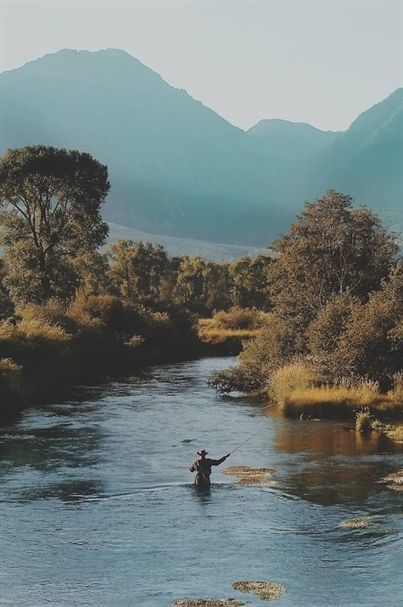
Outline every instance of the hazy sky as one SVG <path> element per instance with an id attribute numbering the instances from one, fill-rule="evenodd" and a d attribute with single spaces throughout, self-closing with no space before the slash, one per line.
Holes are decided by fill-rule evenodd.
<path id="1" fill-rule="evenodd" d="M 30 60 L 62 48 L 97 49 L 111 47 L 125 49 L 157 72 L 169 83 L 188 92 L 237 126 L 248 128 L 262 118 L 279 118 L 308 122 L 324 129 L 345 129 L 358 114 L 403 85 L 403 36 L 402 32 L 403 0 L 368 1 L 364 0 L 273 1 L 233 0 L 196 1 L 190 0 L 127 1 L 71 0 L 1 0 L 1 31 L 0 71 L 17 67 Z"/>

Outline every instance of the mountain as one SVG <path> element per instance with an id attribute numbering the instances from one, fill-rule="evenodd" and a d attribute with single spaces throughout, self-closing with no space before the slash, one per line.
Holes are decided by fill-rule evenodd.
<path id="1" fill-rule="evenodd" d="M 171 87 L 158 75 L 125 52 L 113 50 L 95 52 L 64 50 L 0 75 L 1 121 L 2 126 L 0 149 L 35 143 L 49 144 L 88 151 L 108 166 L 113 187 L 105 214 L 108 219 L 149 232 L 223 241 L 254 242 L 253 230 L 245 220 L 250 217 L 267 222 L 266 192 L 254 168 L 254 145 L 243 131 L 233 126 L 182 90 Z"/>
<path id="2" fill-rule="evenodd" d="M 264 246 L 286 229 L 307 198 L 311 198 L 331 187 L 339 188 L 378 210 L 386 205 L 398 224 L 402 216 L 401 197 L 402 89 L 361 115 L 345 133 L 324 132 L 309 125 L 278 120 L 263 120 L 247 132 L 235 127 L 184 91 L 170 86 L 158 75 L 129 54 L 118 50 L 109 49 L 96 52 L 65 50 L 28 63 L 21 68 L 0 73 L 0 154 L 8 148 L 32 144 L 45 144 L 87 151 L 109 166 L 112 189 L 103 214 L 108 221 L 145 232 L 198 240 Z"/>
<path id="3" fill-rule="evenodd" d="M 340 134 L 337 132 L 320 130 L 306 123 L 299 123 L 291 122 L 279 119 L 263 119 L 246 132 L 252 137 L 255 138 L 261 149 L 266 153 L 268 157 L 288 159 L 298 159 L 320 153 L 331 145 Z"/>
<path id="4" fill-rule="evenodd" d="M 149 242 L 162 245 L 165 249 L 168 255 L 172 257 L 184 255 L 195 256 L 199 256 L 208 261 L 230 261 L 240 257 L 262 255 L 270 256 L 271 252 L 267 249 L 244 245 L 224 244 L 187 238 L 183 238 L 157 234 L 146 233 L 135 229 L 109 222 L 109 226 L 108 245 L 119 239 Z"/>
<path id="5" fill-rule="evenodd" d="M 311 187 L 311 195 L 315 196 L 325 188 L 331 188 L 350 193 L 353 196 L 367 202 L 369 206 L 374 208 L 393 224 L 403 227 L 403 88 L 399 88 L 387 98 L 361 114 L 346 132 L 340 134 L 314 166 L 315 173 Z"/>

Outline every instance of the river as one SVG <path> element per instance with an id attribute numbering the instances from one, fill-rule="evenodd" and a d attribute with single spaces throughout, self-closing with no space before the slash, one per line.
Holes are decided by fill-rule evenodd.
<path id="1" fill-rule="evenodd" d="M 187 597 L 214 598 L 232 597 L 247 600 L 251 606 L 269 605 L 251 595 L 241 595 L 230 588 L 233 580 L 262 579 L 282 583 L 288 590 L 275 604 L 281 607 L 400 607 L 403 603 L 403 494 L 387 488 L 381 478 L 403 467 L 403 446 L 375 437 L 366 438 L 355 434 L 346 423 L 331 421 L 306 422 L 285 419 L 252 399 L 220 397 L 206 385 L 211 372 L 234 363 L 234 359 L 212 358 L 154 368 L 141 375 L 88 390 L 75 401 L 27 411 L 15 425 L 1 429 L 0 490 L 1 557 L 0 574 L 0 605 L 12 607 L 170 607 L 175 600 Z M 213 486 L 209 494 L 196 493 L 188 467 L 198 449 L 205 447 L 211 456 L 220 457 L 261 428 L 260 432 L 228 460 L 228 465 L 268 466 L 276 470 L 276 486 L 269 488 L 240 486 L 220 468 L 213 469 Z M 343 520 L 363 516 L 374 517 L 366 528 L 348 529 L 339 526 Z"/>

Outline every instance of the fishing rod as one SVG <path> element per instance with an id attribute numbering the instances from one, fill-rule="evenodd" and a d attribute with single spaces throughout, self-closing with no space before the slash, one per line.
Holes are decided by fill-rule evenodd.
<path id="1" fill-rule="evenodd" d="M 261 432 L 263 428 L 259 428 L 259 430 L 253 434 L 240 444 L 232 450 L 229 454 L 230 455 L 231 455 L 236 451 L 238 450 L 245 444 L 253 438 L 259 433 Z"/>

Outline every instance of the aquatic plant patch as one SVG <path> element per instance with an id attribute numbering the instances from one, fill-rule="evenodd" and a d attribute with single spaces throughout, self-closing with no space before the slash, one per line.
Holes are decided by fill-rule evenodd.
<path id="1" fill-rule="evenodd" d="M 366 527 L 370 524 L 371 524 L 373 517 L 356 517 L 358 518 L 347 519 L 343 521 L 338 525 L 343 528 L 354 529 L 362 528 Z"/>
<path id="2" fill-rule="evenodd" d="M 260 598 L 266 600 L 275 600 L 279 599 L 286 589 L 282 584 L 274 582 L 262 581 L 242 580 L 244 581 L 237 581 L 232 584 L 233 589 L 246 593 L 253 593 Z"/>
<path id="3" fill-rule="evenodd" d="M 241 601 L 234 599 L 183 599 L 175 602 L 173 607 L 240 607 L 246 604 Z"/>
<path id="4" fill-rule="evenodd" d="M 276 481 L 268 481 L 267 477 L 273 474 L 275 471 L 269 468 L 254 468 L 247 466 L 232 466 L 226 468 L 223 470 L 224 474 L 236 476 L 240 485 L 253 486 L 263 486 L 270 487 L 274 485 Z"/>

